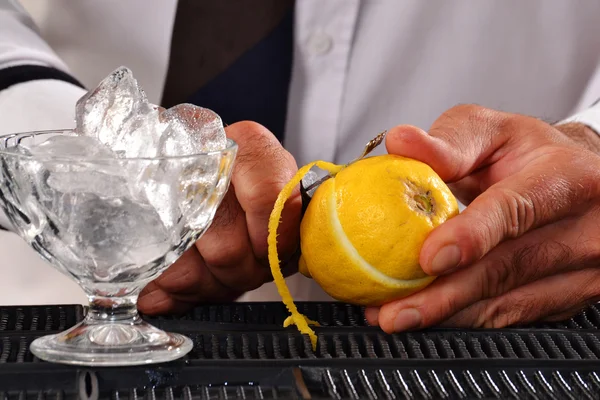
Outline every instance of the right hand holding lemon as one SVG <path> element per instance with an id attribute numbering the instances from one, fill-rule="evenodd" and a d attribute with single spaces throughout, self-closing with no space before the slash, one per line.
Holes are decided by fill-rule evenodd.
<path id="1" fill-rule="evenodd" d="M 366 315 L 369 322 L 391 332 L 437 325 L 495 328 L 542 319 L 560 319 L 574 314 L 587 304 L 600 298 L 600 138 L 583 126 L 555 127 L 534 118 L 465 105 L 448 110 L 434 123 L 428 133 L 411 126 L 397 127 L 388 133 L 386 145 L 391 155 L 367 158 L 343 167 L 319 161 L 315 165 L 333 174 L 316 192 L 302 221 L 300 271 L 316 280 L 327 293 L 340 300 L 369 306 Z M 312 165 L 303 167 L 282 193 L 271 216 L 269 235 L 271 269 L 276 272 L 278 261 L 274 243 L 282 205 L 287 195 Z M 274 272 L 275 280 L 291 315 L 286 324 L 295 324 L 316 343 L 309 321 L 298 313 L 283 281 Z M 448 183 L 467 208 L 458 215 L 455 199 L 444 182 Z"/>
<path id="2" fill-rule="evenodd" d="M 420 253 L 420 264 L 427 273 L 439 276 L 431 285 L 408 297 L 366 310 L 368 321 L 388 332 L 423 328 L 435 325 L 496 328 L 542 320 L 562 320 L 575 314 L 587 305 L 600 300 L 600 135 L 581 124 L 551 125 L 535 118 L 496 111 L 473 105 L 463 105 L 450 109 L 437 119 L 427 133 L 415 127 L 401 126 L 388 133 L 386 145 L 388 152 L 420 160 L 433 168 L 467 207 L 463 212 L 433 230 L 424 243 Z"/>

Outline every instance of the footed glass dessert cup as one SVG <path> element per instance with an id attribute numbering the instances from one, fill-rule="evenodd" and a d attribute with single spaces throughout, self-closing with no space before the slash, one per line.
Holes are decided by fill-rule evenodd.
<path id="1" fill-rule="evenodd" d="M 0 205 L 16 231 L 43 259 L 78 283 L 89 299 L 88 311 L 82 322 L 64 332 L 35 339 L 30 348 L 33 354 L 46 361 L 91 366 L 118 366 L 168 362 L 182 357 L 192 349 L 192 341 L 184 336 L 159 330 L 141 319 L 136 306 L 138 295 L 147 284 L 158 276 L 201 237 L 208 228 L 229 186 L 238 145 L 230 139 L 223 150 L 185 156 L 146 158 L 117 158 L 103 149 L 87 148 L 85 142 L 61 143 L 61 139 L 76 135 L 72 130 L 12 134 L 0 136 Z M 51 137 L 56 141 L 50 146 L 38 145 Z"/>

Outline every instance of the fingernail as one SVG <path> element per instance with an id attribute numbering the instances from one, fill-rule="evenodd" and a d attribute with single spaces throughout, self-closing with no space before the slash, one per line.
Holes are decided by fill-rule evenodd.
<path id="1" fill-rule="evenodd" d="M 405 309 L 399 312 L 394 322 L 394 330 L 397 332 L 401 331 L 408 330 L 419 327 L 421 323 L 422 319 L 421 315 L 419 311 L 413 308 L 408 308 L 410 309 Z"/>
<path id="2" fill-rule="evenodd" d="M 370 326 L 378 326 L 378 319 L 379 311 L 380 311 L 378 307 L 369 307 L 365 309 L 365 317 Z"/>
<path id="3" fill-rule="evenodd" d="M 459 247 L 455 245 L 448 245 L 439 250 L 433 259 L 431 263 L 431 270 L 434 275 L 438 275 L 451 270 L 457 267 L 461 259 L 461 252 Z"/>

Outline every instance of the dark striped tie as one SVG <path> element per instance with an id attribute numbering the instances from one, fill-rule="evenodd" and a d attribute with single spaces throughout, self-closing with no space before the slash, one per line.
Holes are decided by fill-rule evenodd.
<path id="1" fill-rule="evenodd" d="M 179 0 L 173 31 L 169 64 L 162 101 L 163 107 L 170 107 L 178 103 L 187 102 L 212 109 L 223 118 L 224 123 L 229 124 L 242 120 L 252 120 L 262 124 L 272 131 L 279 139 L 283 140 L 293 53 L 293 36 L 294 0 Z"/>

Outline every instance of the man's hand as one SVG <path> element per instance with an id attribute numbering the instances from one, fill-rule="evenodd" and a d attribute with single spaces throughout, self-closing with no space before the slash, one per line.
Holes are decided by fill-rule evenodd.
<path id="1" fill-rule="evenodd" d="M 600 139 L 576 124 L 557 128 L 534 118 L 500 112 L 466 104 L 447 111 L 433 125 L 428 134 L 414 127 L 399 126 L 389 132 L 386 143 L 388 152 L 418 159 L 428 164 L 448 183 L 461 202 L 469 205 L 463 212 L 435 229 L 427 238 L 420 253 L 420 263 L 426 273 L 440 276 L 429 287 L 409 297 L 367 310 L 367 320 L 387 332 L 422 328 L 434 325 L 495 328 L 541 320 L 555 320 L 569 317 L 587 305 L 600 299 L 600 156 L 593 151 L 600 149 Z"/>
<path id="2" fill-rule="evenodd" d="M 240 122 L 226 128 L 227 136 L 235 141 L 239 147 L 230 188 L 218 210 L 211 226 L 198 242 L 160 276 L 142 291 L 138 303 L 139 311 L 149 314 L 158 314 L 170 312 L 184 312 L 201 301 L 230 301 L 247 291 L 255 289 L 272 279 L 267 258 L 268 219 L 279 192 L 298 169 L 295 160 L 280 144 L 273 134 L 260 125 L 249 122 Z M 300 195 L 298 190 L 287 202 L 282 215 L 282 222 L 278 230 L 278 249 L 282 262 L 293 259 L 299 243 L 299 229 L 301 205 Z"/>

